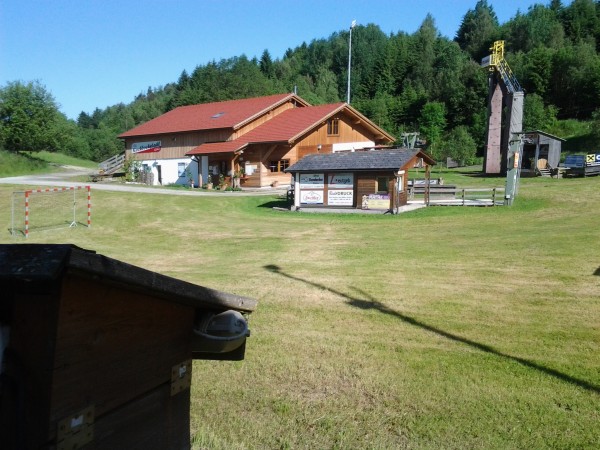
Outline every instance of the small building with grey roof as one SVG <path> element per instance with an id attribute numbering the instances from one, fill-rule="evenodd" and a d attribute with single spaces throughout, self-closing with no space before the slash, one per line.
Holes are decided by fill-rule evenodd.
<path id="1" fill-rule="evenodd" d="M 318 154 L 309 154 L 285 171 L 292 174 L 294 209 L 307 208 L 353 208 L 393 210 L 408 203 L 408 170 L 418 167 L 425 168 L 425 176 L 428 181 L 430 174 L 430 167 L 436 163 L 434 159 L 421 149 L 401 149 L 375 150 Z"/>

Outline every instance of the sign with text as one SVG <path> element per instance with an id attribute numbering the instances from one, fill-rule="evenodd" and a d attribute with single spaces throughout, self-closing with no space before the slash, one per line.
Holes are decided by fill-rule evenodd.
<path id="1" fill-rule="evenodd" d="M 300 204 L 323 204 L 324 195 L 322 190 L 303 190 L 300 194 Z"/>
<path id="2" fill-rule="evenodd" d="M 390 207 L 390 198 L 389 194 L 371 194 L 369 195 L 364 195 L 362 198 L 362 209 L 379 209 L 388 210 Z"/>
<path id="3" fill-rule="evenodd" d="M 586 156 L 586 165 L 589 166 L 595 166 L 600 165 L 600 154 L 589 154 L 587 155 Z"/>
<path id="4" fill-rule="evenodd" d="M 353 206 L 353 190 L 328 190 L 328 198 L 327 202 L 329 206 Z"/>
<path id="5" fill-rule="evenodd" d="M 161 141 L 152 141 L 150 142 L 143 142 L 133 143 L 131 148 L 131 152 L 135 154 L 140 153 L 144 153 L 159 152 L 161 149 Z"/>
<path id="6" fill-rule="evenodd" d="M 354 178 L 353 173 L 333 173 L 328 175 L 328 189 L 352 189 L 354 186 Z"/>
<path id="7" fill-rule="evenodd" d="M 300 189 L 324 189 L 324 173 L 313 173 L 311 174 L 300 174 Z"/>

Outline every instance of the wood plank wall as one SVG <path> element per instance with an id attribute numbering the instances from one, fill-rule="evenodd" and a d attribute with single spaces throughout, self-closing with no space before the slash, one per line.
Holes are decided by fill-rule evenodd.
<path id="1" fill-rule="evenodd" d="M 227 141 L 231 136 L 231 130 L 212 130 L 205 132 L 198 132 L 155 135 L 126 139 L 126 158 L 132 158 L 136 160 L 157 159 L 171 159 L 186 158 L 185 154 L 201 144 L 209 142 Z M 138 142 L 150 142 L 153 141 L 161 141 L 162 146 L 161 151 L 154 153 L 145 153 L 131 154 L 131 148 L 132 144 Z"/>

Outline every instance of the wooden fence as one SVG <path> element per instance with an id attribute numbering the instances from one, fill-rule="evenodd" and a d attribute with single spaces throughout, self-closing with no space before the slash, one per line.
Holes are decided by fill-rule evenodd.
<path id="1" fill-rule="evenodd" d="M 429 197 L 428 206 L 496 206 L 504 204 L 504 188 L 459 188 L 455 186 L 439 185 L 439 186 L 429 186 Z M 425 197 L 426 186 L 413 186 L 409 191 L 409 201 L 426 201 Z"/>

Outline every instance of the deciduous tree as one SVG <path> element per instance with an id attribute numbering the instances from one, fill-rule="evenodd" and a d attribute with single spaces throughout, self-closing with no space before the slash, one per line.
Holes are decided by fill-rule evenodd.
<path id="1" fill-rule="evenodd" d="M 66 121 L 66 117 L 59 112 L 58 107 L 53 97 L 38 81 L 25 83 L 19 82 L 8 83 L 5 87 L 0 89 L 0 142 L 7 151 L 48 151 L 53 152 L 61 148 L 61 139 L 60 126 Z"/>

